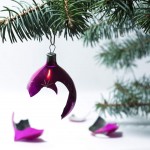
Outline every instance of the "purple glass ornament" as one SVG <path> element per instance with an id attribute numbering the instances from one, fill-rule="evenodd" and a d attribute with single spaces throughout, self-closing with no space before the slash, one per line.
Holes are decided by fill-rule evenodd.
<path id="1" fill-rule="evenodd" d="M 62 111 L 61 117 L 62 119 L 68 115 L 71 112 L 75 105 L 76 99 L 76 89 L 73 81 L 66 71 L 59 66 L 56 61 L 56 54 L 54 53 L 48 53 L 47 56 L 47 61 L 45 65 L 35 72 L 31 78 L 30 82 L 28 84 L 27 88 L 29 93 L 31 97 L 35 95 L 44 87 L 50 88 L 50 89 L 54 90 L 57 95 L 57 88 L 55 83 L 58 81 L 64 84 L 68 90 L 69 92 L 69 93 L 66 105 L 64 108 L 63 113 Z"/>
<path id="2" fill-rule="evenodd" d="M 15 123 L 14 120 L 14 114 L 13 112 L 12 119 L 13 126 L 15 133 L 14 139 L 15 141 L 26 140 L 33 140 L 37 138 L 42 135 L 44 130 L 41 130 L 30 127 L 29 121 L 27 120 L 22 120 L 18 123 Z"/>

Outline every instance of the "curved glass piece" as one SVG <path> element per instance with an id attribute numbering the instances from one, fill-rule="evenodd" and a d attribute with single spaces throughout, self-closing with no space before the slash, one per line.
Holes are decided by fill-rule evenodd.
<path id="1" fill-rule="evenodd" d="M 114 132 L 119 128 L 117 124 L 115 123 L 107 123 L 105 126 L 100 128 L 93 132 L 93 134 L 101 134 L 101 133 L 109 135 L 109 134 Z"/>
<path id="2" fill-rule="evenodd" d="M 92 133 L 92 135 L 100 134 L 104 134 L 109 135 L 117 130 L 119 127 L 117 123 L 108 123 L 100 116 L 98 116 L 98 117 L 94 123 L 94 124 L 89 127 L 89 129 Z"/>
<path id="3" fill-rule="evenodd" d="M 22 120 L 18 123 L 15 123 L 14 120 L 14 114 L 13 112 L 12 118 L 12 122 L 15 134 L 14 139 L 15 141 L 26 140 L 33 140 L 37 138 L 43 134 L 44 130 L 41 130 L 30 127 L 29 121 L 27 120 Z"/>

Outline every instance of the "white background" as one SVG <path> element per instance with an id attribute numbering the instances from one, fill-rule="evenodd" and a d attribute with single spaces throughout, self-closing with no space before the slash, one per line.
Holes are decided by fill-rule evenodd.
<path id="1" fill-rule="evenodd" d="M 150 136 L 150 124 L 146 119 L 136 118 L 130 120 L 126 119 L 123 122 L 119 119 L 115 119 L 116 122 L 120 123 L 120 127 L 118 132 L 122 132 L 123 136 L 119 138 L 108 138 L 104 136 L 92 137 L 88 129 L 91 124 L 96 120 L 97 115 L 94 111 L 85 123 L 70 123 L 67 116 L 64 120 L 59 119 L 67 99 L 68 93 L 67 89 L 61 83 L 57 83 L 58 89 L 58 96 L 51 90 L 44 88 L 34 97 L 30 98 L 26 88 L 28 82 L 32 74 L 46 62 L 46 55 L 49 51 L 49 46 L 50 44 L 48 40 L 44 38 L 43 42 L 34 41 L 34 40 L 22 43 L 19 41 L 18 43 L 12 44 L 8 41 L 4 43 L 0 42 L 0 123 L 0 148 L 22 150 L 26 149 L 47 150 L 49 149 L 54 150 L 67 149 L 65 150 L 76 149 L 97 150 L 101 149 L 105 150 L 109 149 L 122 150 L 150 150 L 149 142 Z M 72 113 L 82 117 L 93 107 L 95 103 L 101 100 L 101 94 L 108 95 L 109 92 L 115 80 L 123 75 L 124 71 L 116 72 L 106 69 L 104 66 L 97 64 L 95 57 L 100 47 L 90 48 L 92 47 L 83 47 L 83 42 L 76 40 L 73 41 L 69 40 L 67 41 L 62 37 L 56 39 L 56 43 L 57 63 L 61 66 L 68 72 L 74 81 L 77 91 L 77 103 Z M 15 112 L 15 121 L 18 122 L 19 120 L 28 118 L 32 127 L 39 129 L 44 129 L 44 134 L 40 137 L 44 141 L 26 142 L 14 142 L 14 134 L 11 121 L 12 112 Z M 150 74 L 149 68 L 145 63 L 146 59 L 138 62 L 139 66 L 135 73 L 138 78 L 143 74 Z M 1 10 L 3 5 L 7 6 L 11 5 L 10 0 L 1 0 L 0 7 Z M 112 120 L 114 121 L 114 118 L 105 118 L 108 120 Z M 127 77 L 131 76 L 129 71 Z"/>

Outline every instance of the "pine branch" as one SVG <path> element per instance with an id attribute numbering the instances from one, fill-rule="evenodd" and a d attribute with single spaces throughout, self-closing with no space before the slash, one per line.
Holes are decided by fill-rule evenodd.
<path id="1" fill-rule="evenodd" d="M 99 114 L 108 112 L 109 114 L 109 115 L 113 116 L 117 116 L 117 115 L 122 117 L 123 115 L 123 114 L 127 116 L 135 116 L 139 115 L 146 116 L 150 113 L 150 102 L 148 103 L 132 103 L 128 102 L 127 104 L 121 104 L 119 103 L 115 104 L 107 103 L 109 104 L 101 103 L 97 103 L 96 105 L 96 109 L 101 113 Z"/>
<path id="2" fill-rule="evenodd" d="M 100 23 L 95 23 L 91 24 L 87 31 L 85 31 L 83 36 L 82 37 L 84 43 L 87 47 L 90 44 L 92 47 L 99 43 L 103 39 L 109 39 L 118 38 L 120 36 L 124 36 L 128 33 L 130 33 L 134 31 L 134 27 L 133 27 L 131 22 L 124 23 L 122 26 L 118 27 L 118 24 L 114 22 L 115 23 L 111 24 L 107 21 L 109 20 L 102 20 L 102 19 L 98 22 Z"/>
<path id="3" fill-rule="evenodd" d="M 65 5 L 64 5 L 66 14 L 68 21 L 69 28 L 70 26 L 72 29 L 73 25 L 73 21 L 72 18 L 70 18 L 68 4 L 68 0 L 64 0 Z"/>
<path id="4" fill-rule="evenodd" d="M 112 96 L 111 98 L 107 100 L 104 97 L 103 100 L 104 101 L 103 103 L 101 102 L 96 104 L 96 109 L 100 111 L 102 113 L 108 112 L 111 115 L 118 115 L 122 116 L 123 114 L 127 116 L 143 115 L 147 115 L 146 116 L 150 113 L 150 81 L 149 77 L 144 76 L 138 81 L 132 81 L 121 82 L 119 81 L 115 83 L 114 88 L 112 92 Z"/>
<path id="5" fill-rule="evenodd" d="M 139 8 L 136 12 L 136 14 L 134 18 L 134 19 L 136 23 L 136 25 L 140 26 L 141 28 L 142 29 L 143 29 L 145 33 L 150 33 L 150 1 L 148 0 L 146 0 L 141 4 L 140 9 Z"/>
<path id="6" fill-rule="evenodd" d="M 96 104 L 97 108 L 100 107 L 106 107 L 104 108 L 109 107 L 138 107 L 150 105 L 150 103 L 133 103 L 131 102 L 130 104 L 130 102 L 126 104 L 122 104 L 116 103 L 117 104 L 109 103 L 98 103 Z"/>
<path id="7" fill-rule="evenodd" d="M 131 19 L 133 17 L 136 5 L 137 0 L 115 0 L 117 1 L 111 0 L 105 0 L 101 1 L 96 1 L 98 2 L 94 5 L 96 10 L 96 13 L 105 12 L 106 12 L 105 16 L 108 17 L 109 17 L 109 22 L 118 22 L 118 25 L 125 24 L 123 23 L 127 21 L 125 20 L 129 18 Z"/>
<path id="8" fill-rule="evenodd" d="M 150 35 L 141 33 L 142 32 L 137 32 L 137 35 L 132 35 L 125 37 L 125 39 L 120 42 L 119 41 L 119 39 L 116 39 L 109 42 L 100 47 L 101 51 L 96 57 L 97 57 L 98 61 L 100 61 L 100 63 L 105 65 L 110 68 L 115 69 L 129 68 L 135 66 L 135 60 L 140 59 L 149 55 L 150 55 Z M 118 42 L 116 42 L 117 40 Z"/>
<path id="9" fill-rule="evenodd" d="M 118 27 L 120 27 L 129 21 L 133 22 L 132 23 L 132 26 L 139 26 L 141 29 L 141 27 L 144 29 L 145 33 L 150 33 L 149 25 L 150 15 L 150 1 L 148 0 L 111 0 L 105 0 L 103 1 L 98 1 L 96 2 L 98 3 L 94 4 L 96 13 L 106 12 L 105 13 L 105 18 L 108 18 L 108 23 L 111 24 L 111 23 L 113 24 L 114 22 L 117 23 Z"/>
<path id="10" fill-rule="evenodd" d="M 12 8 L 5 7 L 4 11 L 8 12 L 9 15 L 10 16 L 0 21 L 0 27 L 1 37 L 3 42 L 6 41 L 6 33 L 8 33 L 10 41 L 13 43 L 13 42 L 17 42 L 17 36 L 22 42 L 24 38 L 26 40 L 34 38 L 35 39 L 42 40 L 42 36 L 45 35 L 48 39 L 50 34 L 55 34 L 56 36 L 57 32 L 59 36 L 63 33 L 65 38 L 69 37 L 73 38 L 75 36 L 79 38 L 80 34 L 81 34 L 86 30 L 88 26 L 88 22 L 87 22 L 90 15 L 87 11 L 87 4 L 85 0 L 78 1 L 70 0 L 48 0 L 42 1 L 42 4 L 38 5 L 34 0 L 32 5 L 23 2 L 19 2 L 15 0 L 13 0 L 17 5 L 18 11 L 14 10 L 10 9 Z"/>
<path id="11" fill-rule="evenodd" d="M 32 5 L 26 3 L 13 0 L 17 5 L 18 11 L 12 9 L 7 7 L 2 11 L 7 11 L 9 15 L 4 20 L 0 20 L 0 30 L 3 43 L 6 39 L 6 34 L 7 32 L 12 43 L 17 41 L 17 36 L 22 42 L 23 38 L 27 40 L 32 38 L 42 40 L 42 36 L 44 35 L 48 38 L 52 34 L 58 34 L 59 36 L 63 34 L 65 38 L 69 37 L 73 38 L 75 36 L 79 38 L 87 29 L 87 31 L 85 34 L 87 42 L 99 42 L 99 39 L 105 37 L 110 39 L 113 36 L 117 37 L 118 35 L 122 35 L 126 32 L 130 32 L 135 27 L 143 28 L 146 33 L 149 33 L 149 15 L 149 1 L 145 0 L 140 1 L 134 0 L 119 0 L 115 1 L 111 0 L 105 0 L 101 1 L 97 0 L 83 0 L 79 1 L 71 0 L 41 0 L 41 4 L 39 6 L 34 0 Z M 92 18 L 93 13 L 95 17 L 96 15 L 97 23 L 93 22 Z M 88 31 L 89 24 L 91 26 Z"/>
<path id="12" fill-rule="evenodd" d="M 94 4 L 93 9 L 94 9 L 93 22 L 91 22 L 90 26 L 87 31 L 86 31 L 82 37 L 85 45 L 87 45 L 87 47 L 90 43 L 92 47 L 93 46 L 100 42 L 101 39 L 111 39 L 115 37 L 117 38 L 121 35 L 122 36 L 126 34 L 126 33 L 130 33 L 136 27 L 133 24 L 132 18 L 134 17 L 134 12 L 136 9 L 134 5 L 134 0 L 125 1 L 123 0 L 119 0 L 115 1 L 111 0 L 106 0 L 108 1 L 96 1 L 98 2 Z"/>
<path id="13" fill-rule="evenodd" d="M 145 0 L 140 1 L 134 0 L 118 0 L 116 1 L 110 0 L 106 1 L 98 1 L 98 2 L 94 4 L 93 9 L 94 7 L 94 16 L 93 14 L 94 21 L 90 22 L 90 26 L 83 36 L 84 44 L 88 46 L 89 44 L 92 46 L 96 45 L 96 44 L 100 43 L 101 39 L 107 39 L 118 38 L 119 36 L 123 36 L 129 33 L 130 33 L 136 29 L 143 29 L 144 33 L 149 34 L 150 32 L 150 25 L 149 27 L 150 21 L 150 6 L 149 1 Z"/>
<path id="14" fill-rule="evenodd" d="M 27 10 L 23 10 L 19 15 L 18 13 L 14 11 L 15 12 L 14 13 L 18 14 L 12 17 L 9 17 L 2 20 L 0 20 L 0 25 L 5 24 L 5 25 L 9 23 L 9 21 L 13 21 L 17 19 L 18 17 L 22 16 L 22 17 L 28 14 L 29 13 L 31 13 L 36 10 L 39 9 L 40 6 L 41 8 L 48 3 L 44 3 L 38 6 L 36 3 L 36 6 L 33 8 L 28 8 Z M 12 11 L 14 10 L 8 9 L 10 8 L 4 6 L 4 8 L 7 8 L 4 10 L 1 11 Z M 18 2 L 16 1 L 14 0 L 14 2 Z M 19 4 L 23 5 L 20 3 L 19 3 Z"/>
<path id="15" fill-rule="evenodd" d="M 42 40 L 42 36 L 45 34 L 48 39 L 50 33 L 51 36 L 51 31 L 49 28 L 43 21 L 45 21 L 46 17 L 50 16 L 50 14 L 48 14 L 44 16 L 43 14 L 47 12 L 48 7 L 48 3 L 44 3 L 40 5 L 36 4 L 35 2 L 33 6 L 30 6 L 32 5 L 26 3 L 20 2 L 13 0 L 16 3 L 21 7 L 16 6 L 19 12 L 13 10 L 7 7 L 6 6 L 4 10 L 1 11 L 5 11 L 9 13 L 9 17 L 8 17 L 3 20 L 1 20 L 0 30 L 1 32 L 1 37 L 3 42 L 6 41 L 6 32 L 8 33 L 9 37 L 9 38 L 12 43 L 17 42 L 17 36 L 22 42 L 24 38 L 25 39 L 27 40 L 29 39 L 36 38 L 40 40 Z"/>

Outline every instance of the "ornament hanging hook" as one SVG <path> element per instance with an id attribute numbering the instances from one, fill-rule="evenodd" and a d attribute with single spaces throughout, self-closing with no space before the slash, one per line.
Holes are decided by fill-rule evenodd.
<path id="1" fill-rule="evenodd" d="M 55 49 L 56 49 L 55 42 L 55 34 L 53 34 L 53 38 L 51 34 L 50 33 L 50 46 L 49 47 L 50 53 L 54 53 Z M 53 48 L 53 52 L 52 50 Z"/>
<path id="2" fill-rule="evenodd" d="M 50 53 L 54 53 L 54 52 L 56 48 L 55 44 L 51 44 L 49 47 Z M 52 49 L 53 49 L 53 50 L 52 51 Z"/>

